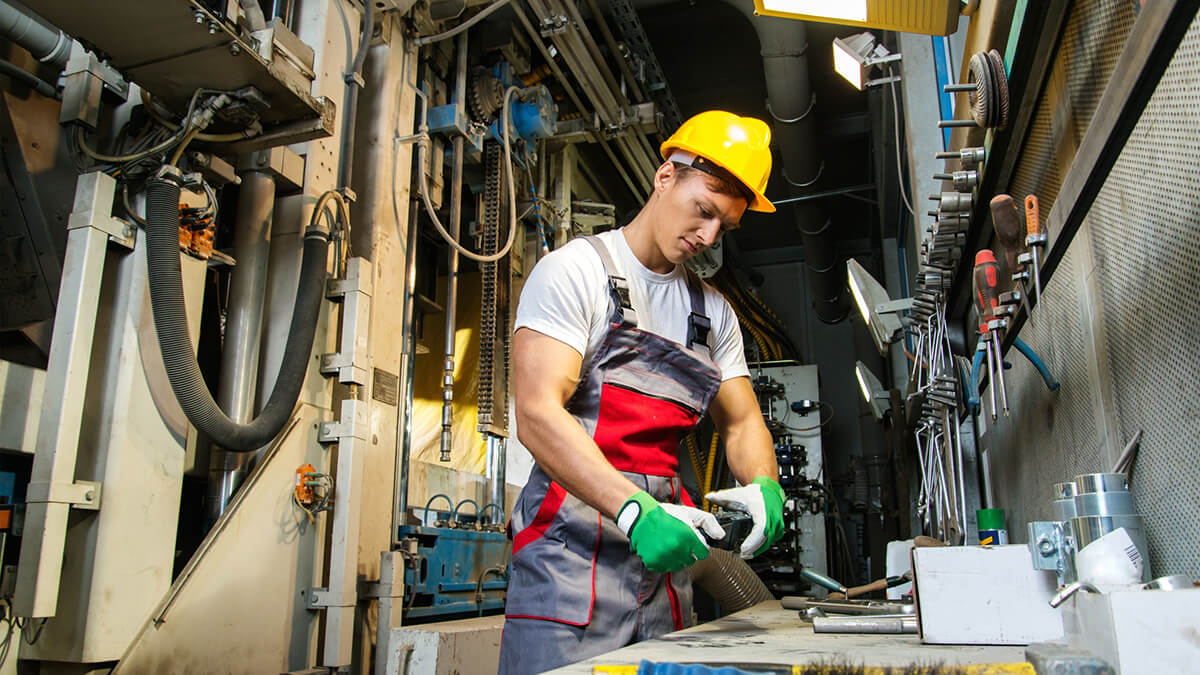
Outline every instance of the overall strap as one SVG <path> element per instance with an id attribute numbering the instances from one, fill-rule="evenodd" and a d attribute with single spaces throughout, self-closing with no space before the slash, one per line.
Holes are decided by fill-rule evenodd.
<path id="1" fill-rule="evenodd" d="M 619 275 L 606 245 L 596 236 L 587 236 L 583 238 L 597 251 L 609 280 L 609 292 L 615 308 L 619 309 L 622 315 L 622 325 L 627 327 L 636 328 L 638 324 L 636 313 L 631 304 L 629 286 L 626 278 Z"/>
<path id="2" fill-rule="evenodd" d="M 688 349 L 697 349 L 709 352 L 708 338 L 711 327 L 711 323 L 705 309 L 705 299 L 702 282 L 692 270 L 685 267 L 688 289 L 691 305 L 691 312 L 688 318 L 687 345 Z"/>

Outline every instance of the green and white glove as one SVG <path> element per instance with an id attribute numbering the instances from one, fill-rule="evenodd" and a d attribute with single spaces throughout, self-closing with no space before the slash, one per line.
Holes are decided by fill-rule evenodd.
<path id="1" fill-rule="evenodd" d="M 712 514 L 686 506 L 660 503 L 646 492 L 639 490 L 625 502 L 616 517 L 617 526 L 630 538 L 631 550 L 641 557 L 648 570 L 661 573 L 676 571 L 708 557 L 709 548 L 700 531 L 717 540 L 725 535 L 724 531 Z"/>
<path id="2" fill-rule="evenodd" d="M 740 552 L 741 558 L 751 558 L 764 552 L 783 535 L 783 512 L 784 493 L 777 480 L 764 476 L 758 476 L 750 485 L 708 493 L 705 498 L 709 501 L 733 510 L 743 511 L 751 516 L 754 522 L 753 528 L 741 546 Z"/>

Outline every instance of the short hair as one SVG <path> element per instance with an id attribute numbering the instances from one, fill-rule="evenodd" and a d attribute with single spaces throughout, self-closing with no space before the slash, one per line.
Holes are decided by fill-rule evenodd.
<path id="1" fill-rule="evenodd" d="M 745 200 L 748 206 L 754 202 L 754 195 L 748 188 L 721 167 L 710 164 L 708 169 L 701 169 L 676 161 L 672 161 L 677 176 L 686 179 L 698 176 L 704 178 L 708 189 L 721 194 L 733 197 L 739 197 Z"/>

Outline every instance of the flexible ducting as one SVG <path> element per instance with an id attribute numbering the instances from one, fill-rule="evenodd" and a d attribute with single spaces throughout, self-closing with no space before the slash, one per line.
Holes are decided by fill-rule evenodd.
<path id="1" fill-rule="evenodd" d="M 713 548 L 707 558 L 693 564 L 690 569 L 693 584 L 698 585 L 716 600 L 725 613 L 732 613 L 775 598 L 746 562 L 730 551 Z"/>
<path id="2" fill-rule="evenodd" d="M 146 242 L 151 305 L 156 331 L 169 381 L 183 411 L 195 427 L 228 451 L 243 452 L 255 450 L 269 443 L 283 428 L 295 408 L 309 363 L 319 310 L 324 293 L 329 238 L 327 232 L 311 227 L 306 231 L 298 289 L 290 327 L 279 372 L 269 399 L 258 417 L 245 424 L 235 423 L 224 414 L 214 400 L 201 374 L 189 334 L 182 283 L 178 233 L 180 187 L 169 180 L 155 179 L 148 182 Z M 325 206 L 318 202 L 318 212 Z"/>

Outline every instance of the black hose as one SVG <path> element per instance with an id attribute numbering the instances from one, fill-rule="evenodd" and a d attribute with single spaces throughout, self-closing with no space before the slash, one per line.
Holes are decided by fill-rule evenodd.
<path id="1" fill-rule="evenodd" d="M 41 95 L 48 98 L 60 99 L 56 86 L 49 83 L 32 73 L 6 60 L 0 59 L 0 75 L 4 75 L 21 82 Z"/>
<path id="2" fill-rule="evenodd" d="M 189 335 L 182 283 L 178 233 L 180 187 L 171 181 L 157 178 L 149 181 L 147 187 L 147 219 L 146 236 L 148 272 L 152 313 L 166 371 L 177 400 L 191 423 L 227 451 L 238 452 L 251 451 L 268 444 L 283 428 L 288 421 L 299 397 L 310 359 L 319 310 L 324 293 L 329 238 L 327 232 L 311 227 L 306 231 L 298 290 L 283 357 L 273 390 L 261 413 L 249 423 L 239 424 L 228 418 L 215 402 L 201 374 Z M 324 208 L 322 199 L 314 217 Z"/>

